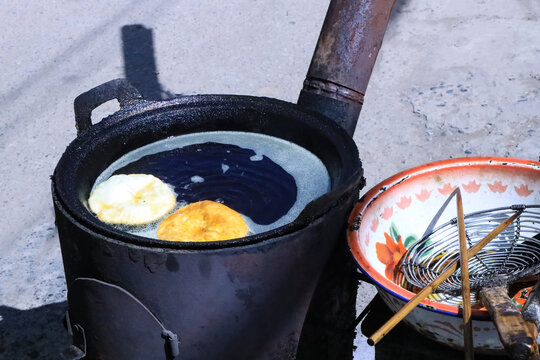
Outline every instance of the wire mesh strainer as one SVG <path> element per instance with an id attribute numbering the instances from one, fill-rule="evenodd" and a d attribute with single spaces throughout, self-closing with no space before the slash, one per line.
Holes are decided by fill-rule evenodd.
<path id="1" fill-rule="evenodd" d="M 476 255 L 469 260 L 469 276 L 472 289 L 478 289 L 495 283 L 506 284 L 537 273 L 540 269 L 540 205 L 515 205 L 504 207 L 470 213 L 465 216 L 465 227 L 469 249 L 476 244 L 500 223 L 518 210 L 523 210 L 520 216 L 507 228 Z M 456 217 L 450 221 L 426 233 L 422 238 L 409 248 L 401 261 L 400 266 L 407 282 L 415 286 L 422 288 L 428 285 L 459 257 L 459 235 Z M 440 285 L 436 291 L 452 295 L 461 295 L 461 273 L 459 269 L 447 280 Z"/>

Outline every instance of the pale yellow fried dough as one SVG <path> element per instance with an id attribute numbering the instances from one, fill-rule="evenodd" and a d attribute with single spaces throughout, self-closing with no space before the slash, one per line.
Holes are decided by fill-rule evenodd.
<path id="1" fill-rule="evenodd" d="M 160 219 L 175 207 L 176 203 L 176 197 L 173 191 L 163 182 L 155 176 L 146 174 L 133 174 L 125 175 L 114 175 L 105 181 L 99 184 L 92 192 L 88 201 L 90 209 L 94 212 L 101 221 L 113 224 L 136 225 L 144 225 Z"/>
<path id="2" fill-rule="evenodd" d="M 157 233 L 158 238 L 162 240 L 190 242 L 200 242 L 226 240 L 243 237 L 247 234 L 247 226 L 242 217 L 239 213 L 222 204 L 213 201 L 205 200 L 188 205 L 176 211 L 172 214 L 165 218 L 158 228 Z"/>

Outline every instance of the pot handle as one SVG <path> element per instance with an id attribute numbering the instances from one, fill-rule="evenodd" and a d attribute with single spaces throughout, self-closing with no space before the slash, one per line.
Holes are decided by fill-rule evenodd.
<path id="1" fill-rule="evenodd" d="M 122 108 L 131 102 L 142 99 L 142 97 L 138 90 L 125 79 L 119 78 L 100 85 L 88 91 L 81 94 L 75 98 L 74 103 L 75 121 L 78 134 L 92 126 L 91 115 L 92 111 L 99 106 L 110 100 L 117 99 L 121 108 Z"/>

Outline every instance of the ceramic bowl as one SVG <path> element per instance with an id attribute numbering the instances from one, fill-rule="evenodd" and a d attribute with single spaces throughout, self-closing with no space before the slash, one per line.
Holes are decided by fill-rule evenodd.
<path id="1" fill-rule="evenodd" d="M 372 279 L 385 303 L 395 312 L 415 295 L 394 282 L 394 270 L 402 256 L 411 245 L 422 236 L 428 225 L 448 197 L 457 186 L 461 187 L 465 214 L 476 211 L 518 204 L 540 204 L 540 163 L 522 159 L 477 157 L 441 161 L 419 166 L 395 175 L 381 182 L 365 194 L 353 210 L 349 219 L 348 241 L 352 253 L 360 269 Z M 451 304 L 425 299 L 403 320 L 422 334 L 436 341 L 457 348 L 463 348 L 462 319 L 459 308 Z M 485 309 L 478 309 L 473 312 L 474 347 L 478 352 L 493 353 L 504 351 L 497 332 Z M 454 200 L 446 209 L 438 221 L 437 226 L 457 216 Z M 526 297 L 526 289 L 514 297 L 517 305 L 523 304 Z"/>

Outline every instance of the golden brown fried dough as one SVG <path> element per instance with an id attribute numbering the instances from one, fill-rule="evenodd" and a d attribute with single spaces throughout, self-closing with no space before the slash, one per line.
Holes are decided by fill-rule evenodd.
<path id="1" fill-rule="evenodd" d="M 248 230 L 246 224 L 239 213 L 222 204 L 213 201 L 205 200 L 188 205 L 176 211 L 172 214 L 165 218 L 158 228 L 157 233 L 158 238 L 162 240 L 192 242 L 216 241 L 232 239 L 246 236 Z"/>

